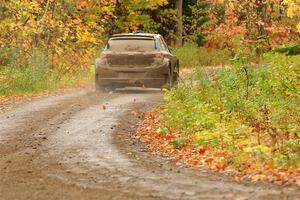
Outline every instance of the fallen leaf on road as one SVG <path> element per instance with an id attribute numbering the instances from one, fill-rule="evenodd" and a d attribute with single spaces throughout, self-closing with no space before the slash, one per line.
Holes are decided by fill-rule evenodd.
<path id="1" fill-rule="evenodd" d="M 206 150 L 204 147 L 199 147 L 201 148 L 198 148 L 197 152 L 200 154 L 204 154 Z"/>
<path id="2" fill-rule="evenodd" d="M 138 113 L 136 111 L 132 111 L 131 114 L 133 116 L 137 116 Z"/>

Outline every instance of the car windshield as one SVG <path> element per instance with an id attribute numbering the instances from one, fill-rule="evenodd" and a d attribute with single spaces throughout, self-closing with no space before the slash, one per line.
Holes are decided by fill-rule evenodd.
<path id="1" fill-rule="evenodd" d="M 111 39 L 108 44 L 109 44 L 109 50 L 117 52 L 143 52 L 154 51 L 155 49 L 155 40 L 153 39 L 131 39 L 126 38 L 122 39 Z"/>

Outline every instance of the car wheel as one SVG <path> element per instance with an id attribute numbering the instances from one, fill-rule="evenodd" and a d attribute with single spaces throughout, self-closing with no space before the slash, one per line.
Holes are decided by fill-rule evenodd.
<path id="1" fill-rule="evenodd" d="M 96 87 L 96 91 L 102 92 L 106 92 L 106 88 L 98 85 L 99 84 L 94 85 L 96 86 L 95 89 Z"/>
<path id="2" fill-rule="evenodd" d="M 96 91 L 108 93 L 108 92 L 112 92 L 115 91 L 116 88 L 113 86 L 109 86 L 101 85 L 99 82 L 98 76 L 96 74 L 95 76 L 95 87 Z"/>
<path id="3" fill-rule="evenodd" d="M 105 91 L 105 88 L 99 84 L 98 80 L 98 76 L 96 73 L 95 78 L 95 87 L 96 91 L 100 91 L 101 92 Z"/>
<path id="4" fill-rule="evenodd" d="M 179 64 L 177 64 L 173 73 L 173 86 L 177 86 L 178 85 L 179 77 Z"/>
<path id="5" fill-rule="evenodd" d="M 173 79 L 173 86 L 177 86 L 178 84 L 179 76 L 178 72 L 174 72 Z"/>
<path id="6" fill-rule="evenodd" d="M 114 92 L 116 89 L 116 87 L 112 86 L 108 86 L 106 87 L 105 88 L 105 92 L 109 93 L 110 92 Z"/>
<path id="7" fill-rule="evenodd" d="M 115 87 L 109 86 L 103 86 L 96 83 L 96 90 L 100 92 L 105 93 L 113 92 L 117 89 Z"/>
<path id="8" fill-rule="evenodd" d="M 171 89 L 173 85 L 172 75 L 171 74 L 170 69 L 168 73 L 168 74 L 165 75 L 165 85 L 164 83 L 163 88 L 167 89 Z"/>

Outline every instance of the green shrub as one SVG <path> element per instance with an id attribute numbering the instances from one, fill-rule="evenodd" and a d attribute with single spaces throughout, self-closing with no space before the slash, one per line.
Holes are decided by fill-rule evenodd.
<path id="1" fill-rule="evenodd" d="M 43 51 L 39 50 L 35 50 L 31 52 L 29 57 L 23 57 L 19 55 L 12 59 L 4 65 L 0 66 L 0 96 L 4 96 L 17 95 L 27 93 L 31 93 L 39 91 L 50 90 L 58 88 L 64 86 L 68 86 L 76 84 L 80 84 L 84 82 L 90 81 L 93 73 L 91 70 L 93 68 L 77 68 L 70 73 L 67 71 L 59 70 L 58 66 L 53 67 L 51 61 L 50 57 Z"/>
<path id="2" fill-rule="evenodd" d="M 279 165 L 300 166 L 300 63 L 300 56 L 289 57 L 277 54 L 265 54 L 261 60 L 267 65 L 263 67 L 258 67 L 243 61 L 242 63 L 237 61 L 232 68 L 222 69 L 213 77 L 209 76 L 201 68 L 197 68 L 196 73 L 181 82 L 177 88 L 172 90 L 167 93 L 166 98 L 167 102 L 163 106 L 163 111 L 162 116 L 168 129 L 175 129 L 189 136 L 194 135 L 196 144 L 207 145 L 209 142 L 213 148 L 225 148 L 233 161 L 237 161 L 241 160 L 241 156 L 249 155 L 255 155 L 255 158 L 260 161 L 269 161 Z"/>
<path id="3" fill-rule="evenodd" d="M 231 53 L 227 50 L 209 49 L 202 47 L 198 47 L 197 45 L 193 44 L 185 44 L 183 47 L 176 50 L 176 54 L 178 57 L 180 61 L 182 67 L 190 68 L 200 66 L 221 66 L 229 64 L 232 57 L 231 58 Z"/>

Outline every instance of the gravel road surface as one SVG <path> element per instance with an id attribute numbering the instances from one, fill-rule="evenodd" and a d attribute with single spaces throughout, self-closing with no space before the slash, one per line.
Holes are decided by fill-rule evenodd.
<path id="1" fill-rule="evenodd" d="M 145 151 L 146 147 L 130 137 L 130 133 L 138 121 L 138 115 L 162 101 L 163 94 L 159 91 L 142 89 L 134 90 L 124 90 L 109 94 L 99 94 L 92 90 L 86 89 L 45 97 L 41 97 L 15 104 L 0 114 L 0 200 L 29 199 L 75 199 L 118 199 L 122 200 L 135 199 L 232 199 L 240 200 L 253 199 L 300 199 L 300 189 L 293 187 L 281 187 L 269 184 L 259 183 L 237 183 L 232 181 L 230 177 L 209 171 L 178 167 L 173 160 L 153 155 Z"/>

